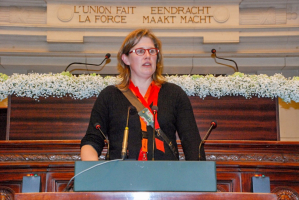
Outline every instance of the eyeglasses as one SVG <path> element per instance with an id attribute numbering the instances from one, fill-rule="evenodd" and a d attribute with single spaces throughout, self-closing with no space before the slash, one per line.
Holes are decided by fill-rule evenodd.
<path id="1" fill-rule="evenodd" d="M 144 55 L 146 51 L 148 51 L 150 55 L 157 55 L 159 53 L 159 49 L 155 48 L 146 49 L 142 48 L 138 48 L 134 50 L 132 50 L 128 53 L 133 53 L 134 51 L 137 55 L 141 56 Z"/>

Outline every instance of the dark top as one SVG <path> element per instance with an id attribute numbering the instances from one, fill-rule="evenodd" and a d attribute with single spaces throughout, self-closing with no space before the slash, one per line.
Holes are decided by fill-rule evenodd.
<path id="1" fill-rule="evenodd" d="M 201 140 L 194 116 L 192 107 L 189 99 L 185 92 L 177 85 L 170 83 L 164 83 L 160 90 L 158 98 L 158 112 L 157 117 L 160 127 L 175 146 L 177 152 L 176 133 L 177 132 L 180 138 L 186 160 L 199 160 L 199 145 Z M 94 148 L 100 156 L 104 146 L 104 139 L 99 130 L 95 129 L 94 124 L 99 123 L 101 126 L 101 130 L 108 136 L 110 143 L 110 159 L 120 159 L 124 131 L 126 123 L 128 108 L 131 104 L 118 88 L 114 86 L 108 86 L 101 91 L 95 103 L 91 113 L 90 122 L 86 133 L 81 142 L 81 146 L 88 144 L 94 147 Z M 129 117 L 129 134 L 128 145 L 129 159 L 137 159 L 138 157 L 141 146 L 142 135 L 139 115 L 136 113 Z M 165 153 L 155 149 L 155 160 L 177 160 L 166 143 L 164 142 Z M 152 135 L 149 135 L 148 158 L 150 161 L 152 154 Z M 201 153 L 202 160 L 205 160 L 205 155 L 203 149 Z"/>

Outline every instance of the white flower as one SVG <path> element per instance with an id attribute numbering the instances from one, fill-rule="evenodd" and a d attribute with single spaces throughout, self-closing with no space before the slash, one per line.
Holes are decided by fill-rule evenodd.
<path id="1" fill-rule="evenodd" d="M 292 100 L 299 103 L 299 77 L 294 77 L 291 79 L 286 79 L 282 74 L 275 74 L 274 76 L 260 75 L 248 75 L 238 72 L 229 76 L 221 76 L 215 77 L 212 75 L 208 75 L 204 76 L 200 75 L 166 76 L 167 81 L 178 85 L 186 92 L 188 96 L 198 96 L 203 99 L 208 95 L 219 98 L 223 96 L 243 96 L 246 98 L 250 98 L 254 96 L 270 98 L 275 98 L 280 97 L 286 102 L 291 102 Z M 86 75 L 74 76 L 67 72 L 64 72 L 59 74 L 40 74 L 34 73 L 26 75 L 22 74 L 14 74 L 10 77 L 0 73 L 0 100 L 6 99 L 8 95 L 14 95 L 22 97 L 28 97 L 38 99 L 41 97 L 47 97 L 51 96 L 60 98 L 68 95 L 75 99 L 80 99 L 89 98 L 93 96 L 97 96 L 106 86 L 118 84 L 121 80 L 119 77 L 113 76 L 108 76 L 104 78 L 102 76 L 94 74 Z"/>

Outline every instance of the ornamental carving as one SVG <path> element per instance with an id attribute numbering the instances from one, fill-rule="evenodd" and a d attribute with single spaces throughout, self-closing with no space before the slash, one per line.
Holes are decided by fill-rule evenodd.
<path id="1" fill-rule="evenodd" d="M 209 161 L 251 161 L 255 162 L 258 161 L 263 162 L 265 161 L 270 162 L 274 162 L 295 163 L 299 162 L 299 154 L 284 154 L 286 155 L 280 154 L 207 154 L 205 158 Z M 0 162 L 19 161 L 80 161 L 81 159 L 80 154 L 0 154 Z M 184 154 L 180 154 L 179 157 L 180 160 L 185 160 Z M 105 156 L 103 153 L 99 158 L 99 160 L 105 160 Z"/>
<path id="2" fill-rule="evenodd" d="M 299 200 L 299 194 L 293 189 L 289 187 L 277 187 L 273 189 L 271 193 L 276 193 L 276 194 L 278 198 L 278 200 Z"/>
<path id="3" fill-rule="evenodd" d="M 292 162 L 299 162 L 299 154 L 207 154 L 206 157 L 207 160 L 212 161 L 257 161 L 278 162 L 283 162 L 287 163 Z"/>
<path id="4" fill-rule="evenodd" d="M 5 162 L 12 161 L 80 161 L 81 159 L 80 155 L 76 154 L 70 154 L 72 155 L 66 154 L 0 154 L 0 162 L 7 161 Z"/>
<path id="5" fill-rule="evenodd" d="M 15 193 L 11 188 L 7 187 L 2 187 L 1 185 L 0 190 L 0 199 L 3 200 L 13 200 L 14 198 L 14 193 Z"/>

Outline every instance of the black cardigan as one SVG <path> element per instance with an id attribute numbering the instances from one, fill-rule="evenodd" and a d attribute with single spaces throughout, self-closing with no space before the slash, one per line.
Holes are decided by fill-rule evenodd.
<path id="1" fill-rule="evenodd" d="M 158 113 L 157 117 L 160 127 L 175 146 L 177 152 L 176 133 L 177 132 L 180 138 L 186 160 L 199 160 L 199 150 L 198 148 L 201 140 L 189 98 L 183 90 L 177 85 L 170 83 L 164 83 L 160 90 L 158 98 Z M 100 156 L 104 146 L 104 139 L 99 131 L 95 129 L 94 124 L 99 123 L 101 126 L 101 130 L 108 136 L 110 143 L 110 159 L 120 159 L 121 155 L 121 150 L 128 109 L 131 104 L 123 94 L 114 86 L 108 86 L 101 91 L 95 103 L 91 113 L 90 122 L 86 134 L 81 141 L 81 147 L 87 144 L 92 145 Z M 140 152 L 142 135 L 139 116 L 137 113 L 129 117 L 129 136 L 128 145 L 129 159 L 137 159 Z M 155 160 L 178 160 L 176 159 L 166 143 L 164 143 L 165 153 L 155 149 Z M 152 135 L 149 135 L 148 158 L 150 161 L 152 154 Z M 201 156 L 205 161 L 205 154 L 203 149 L 201 152 Z"/>

